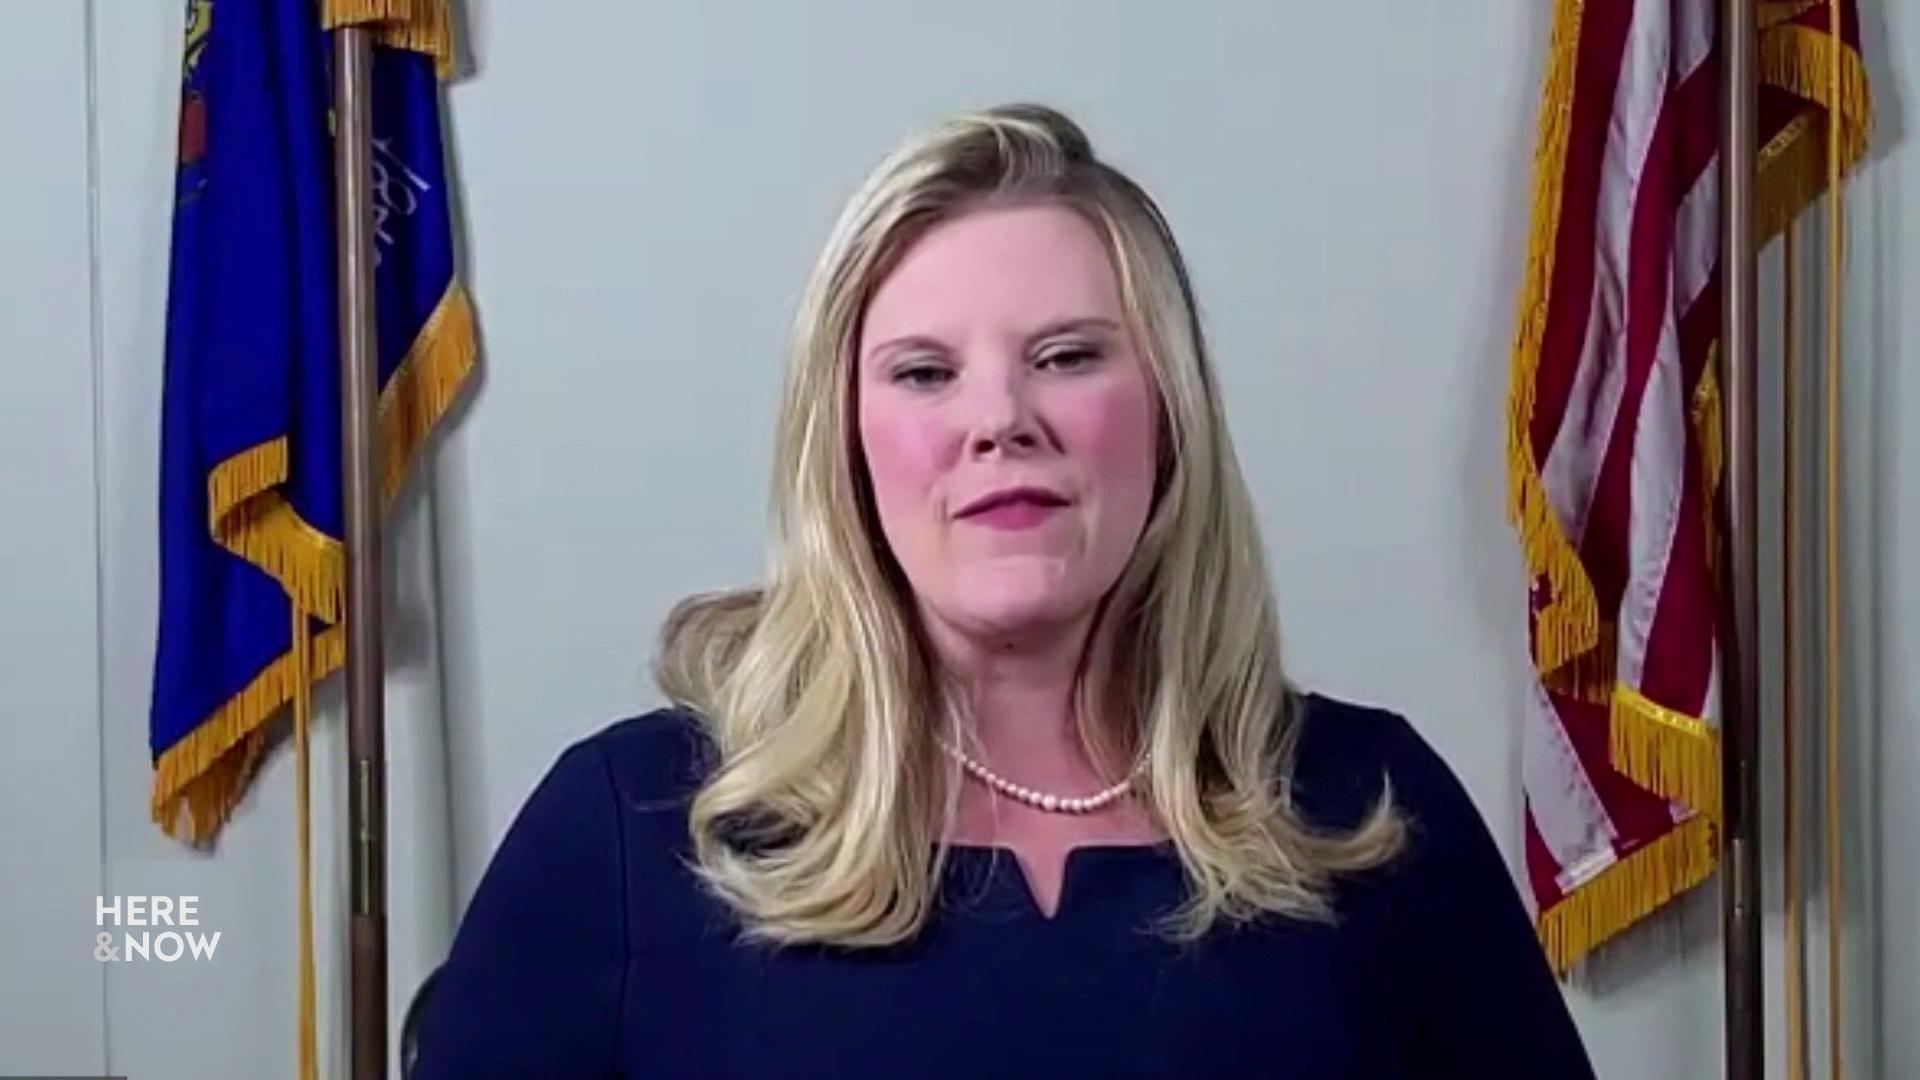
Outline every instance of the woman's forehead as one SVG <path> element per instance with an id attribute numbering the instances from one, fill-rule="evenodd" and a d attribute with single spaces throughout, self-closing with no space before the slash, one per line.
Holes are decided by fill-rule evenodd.
<path id="1" fill-rule="evenodd" d="M 1104 243 L 1095 227 L 1074 210 L 1055 205 L 1029 205 L 975 210 L 934 227 L 912 245 L 878 287 L 865 314 L 862 338 L 878 344 L 900 335 L 943 336 L 988 330 L 1029 331 L 1070 319 L 1121 319 L 1118 285 Z"/>

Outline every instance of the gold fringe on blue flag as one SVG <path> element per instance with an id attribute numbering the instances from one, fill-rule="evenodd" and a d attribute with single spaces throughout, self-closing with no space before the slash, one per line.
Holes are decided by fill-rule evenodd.
<path id="1" fill-rule="evenodd" d="M 343 661 L 345 570 L 329 29 L 367 22 L 376 42 L 371 75 L 378 398 L 374 424 L 382 512 L 391 505 L 476 363 L 475 317 L 455 266 L 449 179 L 441 133 L 441 81 L 451 69 L 452 38 L 446 1 L 190 0 L 186 26 L 169 286 L 160 465 L 160 600 L 150 724 L 152 818 L 170 835 L 210 845 L 243 798 L 266 749 L 268 722 L 293 705 L 300 899 L 299 1076 L 317 1075 L 307 759 L 312 687 Z"/>

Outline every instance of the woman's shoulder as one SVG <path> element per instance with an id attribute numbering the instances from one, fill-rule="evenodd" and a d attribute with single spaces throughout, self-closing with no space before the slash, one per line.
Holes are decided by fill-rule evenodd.
<path id="1" fill-rule="evenodd" d="M 1355 827 L 1374 809 L 1385 792 L 1412 829 L 1416 843 L 1485 832 L 1485 823 L 1456 771 L 1409 717 L 1395 710 L 1308 691 L 1299 697 L 1298 734 L 1290 776 L 1290 793 L 1296 807 L 1314 825 L 1337 830 Z"/>
<path id="2" fill-rule="evenodd" d="M 602 764 L 614 789 L 629 801 L 674 802 L 689 798 L 715 762 L 715 749 L 700 715 L 684 707 L 668 704 L 607 723 L 569 745 L 561 756 L 586 755 Z"/>
<path id="3" fill-rule="evenodd" d="M 678 927 L 695 907 L 691 889 L 662 888 L 672 866 L 639 861 L 677 850 L 675 822 L 684 820 L 685 798 L 704 758 L 699 726 L 691 715 L 664 707 L 610 723 L 563 746 L 517 811 L 475 887 L 419 1019 L 421 1075 L 608 1075 L 625 1011 L 629 960 L 637 925 Z"/>
<path id="4" fill-rule="evenodd" d="M 494 857 L 497 864 L 516 849 L 536 850 L 556 843 L 555 837 L 604 836 L 603 853 L 612 858 L 657 851 L 668 855 L 685 847 L 684 825 L 691 802 L 715 755 L 699 716 L 680 707 L 663 706 L 604 723 L 562 745 L 516 812 Z"/>
<path id="5" fill-rule="evenodd" d="M 681 820 L 712 755 L 697 717 L 679 708 L 661 707 L 613 721 L 561 745 L 515 813 L 494 854 L 489 873 L 507 876 L 516 857 L 555 848 L 576 849 L 591 862 L 615 859 L 645 833 L 634 828 L 635 822 Z"/>
<path id="6" fill-rule="evenodd" d="M 1407 848 L 1377 876 L 1369 875 L 1347 895 L 1351 920 L 1372 927 L 1390 962 L 1393 1007 L 1406 1025 L 1407 1054 L 1441 1075 L 1526 1075 L 1592 1077 L 1592 1068 L 1545 957 L 1515 877 L 1470 793 L 1441 754 L 1405 715 L 1322 696 L 1304 696 L 1291 782 L 1295 804 L 1309 821 L 1328 828 L 1350 828 L 1363 819 L 1389 785 L 1393 807 L 1406 826 Z"/>

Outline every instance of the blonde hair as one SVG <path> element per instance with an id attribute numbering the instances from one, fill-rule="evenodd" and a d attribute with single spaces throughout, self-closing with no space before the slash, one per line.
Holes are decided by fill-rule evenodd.
<path id="1" fill-rule="evenodd" d="M 957 708 L 914 619 L 908 589 L 882 538 L 859 460 L 853 420 L 853 356 L 866 301 L 903 253 L 931 227 L 987 203 L 1042 200 L 1080 212 L 1101 234 L 1160 403 L 1160 463 L 1154 506 L 1131 560 L 1097 612 L 1113 653 L 1098 666 L 1118 680 L 1095 695 L 1084 659 L 1076 696 L 1080 735 L 1100 761 L 1115 747 L 1145 768 L 1136 784 L 1185 866 L 1188 898 L 1162 925 L 1174 939 L 1196 939 L 1221 920 L 1243 921 L 1264 913 L 1326 919 L 1332 876 L 1382 863 L 1400 846 L 1404 830 L 1387 792 L 1355 830 L 1340 835 L 1311 828 L 1292 806 L 1289 781 L 1299 707 L 1281 672 L 1278 627 L 1253 506 L 1235 460 L 1186 272 L 1168 224 L 1144 190 L 1094 154 L 1086 134 L 1063 114 L 1037 105 L 1011 105 L 958 116 L 907 142 L 879 165 L 845 207 L 817 261 L 797 313 L 775 443 L 769 579 L 764 586 L 688 597 L 666 619 L 655 676 L 665 695 L 704 722 L 718 761 L 690 803 L 693 862 L 702 881 L 737 912 L 749 940 L 876 947 L 911 939 L 932 913 L 946 856 L 937 809 L 950 806 L 958 775 L 933 742 L 937 719 L 953 725 Z"/>

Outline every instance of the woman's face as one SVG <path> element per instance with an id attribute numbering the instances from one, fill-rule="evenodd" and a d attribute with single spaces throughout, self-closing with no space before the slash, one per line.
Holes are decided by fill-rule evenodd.
<path id="1" fill-rule="evenodd" d="M 923 617 L 976 640 L 1065 627 L 1087 615 L 1124 569 L 1149 512 L 1155 475 L 1155 403 L 1145 363 L 1126 330 L 1116 276 L 1095 229 L 1074 211 L 1047 204 L 976 210 L 939 225 L 917 241 L 872 296 L 857 338 L 858 434 L 885 539 L 916 594 Z"/>

